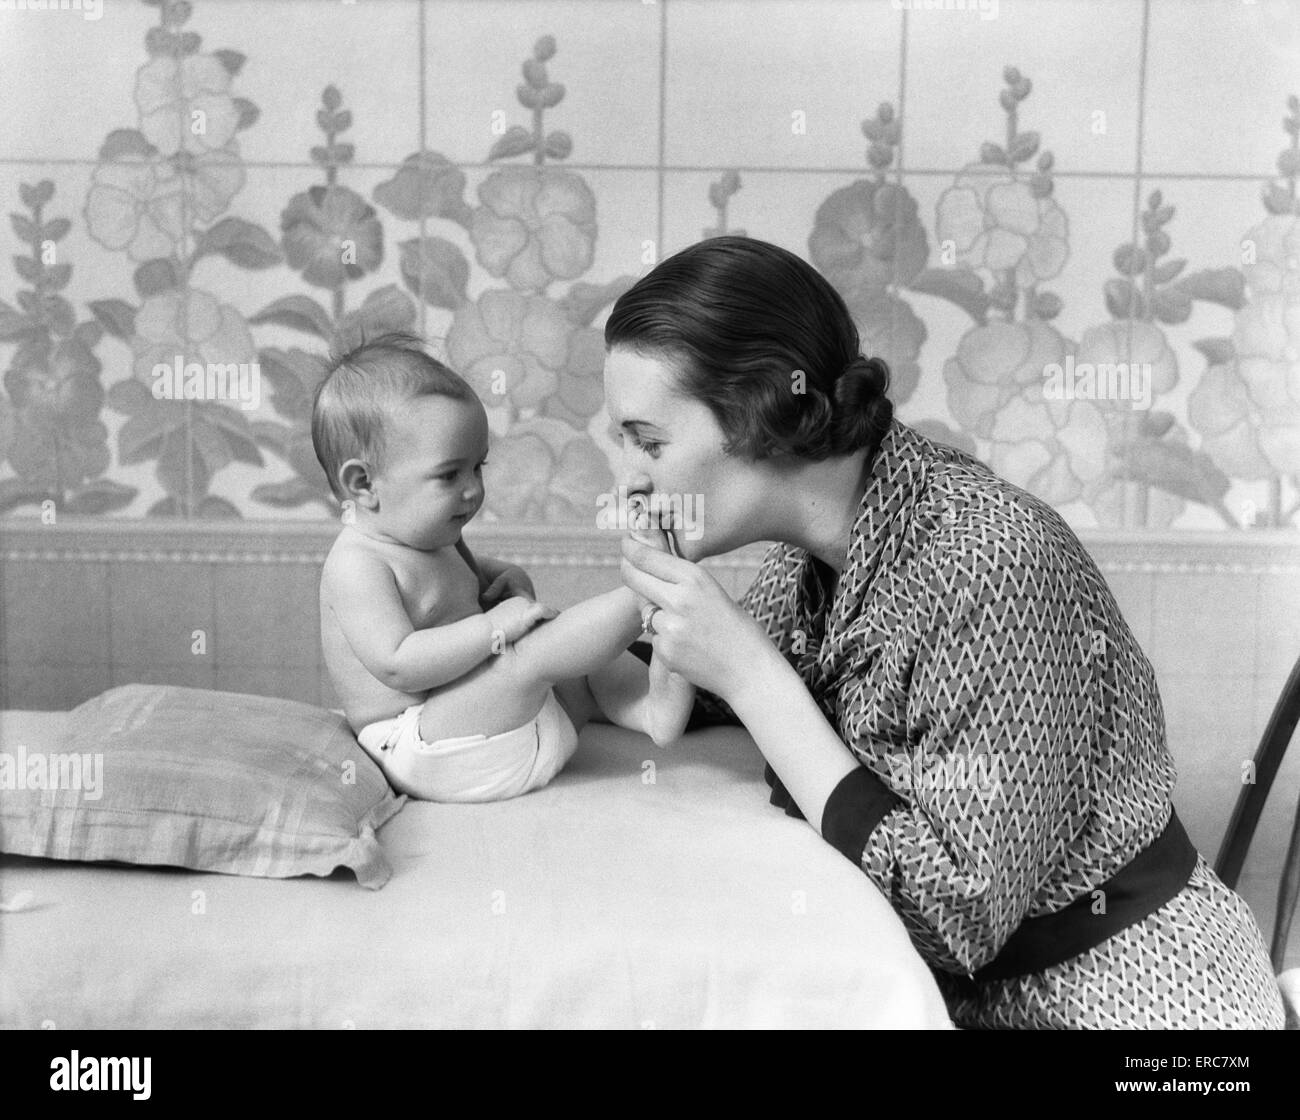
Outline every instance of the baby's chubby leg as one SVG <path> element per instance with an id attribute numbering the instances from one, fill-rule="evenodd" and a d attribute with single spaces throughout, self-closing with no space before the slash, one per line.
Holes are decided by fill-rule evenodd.
<path id="1" fill-rule="evenodd" d="M 510 644 L 497 643 L 484 661 L 464 676 L 432 692 L 426 701 L 421 716 L 421 736 L 426 742 L 477 733 L 493 735 L 522 726 L 539 712 L 549 690 L 558 683 L 584 677 L 619 656 L 640 632 L 641 621 L 636 596 L 625 586 L 581 602 L 533 628 Z"/>

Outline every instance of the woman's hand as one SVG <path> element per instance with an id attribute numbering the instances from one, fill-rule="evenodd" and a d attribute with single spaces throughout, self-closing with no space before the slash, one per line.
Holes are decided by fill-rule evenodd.
<path id="1" fill-rule="evenodd" d="M 711 575 L 695 563 L 657 550 L 626 537 L 622 542 L 621 574 L 624 584 L 643 599 L 661 608 L 652 617 L 654 657 L 662 660 L 663 666 L 728 701 L 765 651 L 776 651 L 762 627 L 725 592 Z"/>

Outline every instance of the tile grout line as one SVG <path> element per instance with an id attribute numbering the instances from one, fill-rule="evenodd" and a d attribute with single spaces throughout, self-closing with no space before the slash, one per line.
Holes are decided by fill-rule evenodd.
<path id="1" fill-rule="evenodd" d="M 657 202 L 655 254 L 655 263 L 662 259 L 664 234 L 666 151 L 666 92 L 667 70 L 667 20 L 669 0 L 663 0 L 660 7 L 659 30 L 660 45 L 659 56 L 659 110 L 658 133 Z"/>
<path id="2" fill-rule="evenodd" d="M 688 174 L 711 173 L 732 169 L 748 174 L 799 175 L 861 175 L 862 166 L 842 166 L 711 164 L 688 164 L 668 165 L 661 159 L 658 164 L 566 163 L 565 168 L 582 171 L 640 173 L 650 172 Z M 1174 181 L 1197 181 L 1254 184 L 1275 174 L 1267 169 L 1253 174 L 1151 171 L 1151 175 Z M 101 162 L 94 159 L 51 157 L 0 157 L 0 167 L 35 168 L 58 166 L 96 168 Z M 1104 170 L 1070 170 L 1053 168 L 1053 179 L 1132 180 L 1135 172 Z M 318 167 L 310 162 L 245 160 L 241 163 L 246 170 L 282 170 L 315 171 Z M 960 174 L 963 168 L 917 167 L 905 169 L 908 176 L 951 177 Z M 356 162 L 348 165 L 348 171 L 399 171 L 404 166 L 401 161 L 368 163 Z M 483 161 L 451 161 L 451 165 L 462 170 L 486 170 L 498 165 Z"/>
<path id="3" fill-rule="evenodd" d="M 418 41 L 417 50 L 419 113 L 419 135 L 418 150 L 422 163 L 428 152 L 427 117 L 427 43 L 426 0 L 419 0 L 418 13 Z M 422 208 L 418 226 L 421 249 L 416 258 L 421 262 L 419 290 L 417 294 L 419 333 L 421 339 L 427 341 L 427 303 L 425 299 L 425 281 L 423 247 L 427 233 L 427 218 Z M 401 272 L 400 254 L 398 264 L 399 276 Z"/>
<path id="4" fill-rule="evenodd" d="M 1131 224 L 1131 241 L 1135 246 L 1138 241 L 1138 230 L 1142 208 L 1141 198 L 1142 194 L 1146 74 L 1149 46 L 1149 30 L 1150 0 L 1143 0 L 1141 33 L 1140 38 L 1135 141 L 1136 147 L 1133 180 Z M 1133 499 L 1132 488 L 1126 484 L 1122 489 L 1122 517 L 1125 524 L 1131 523 L 1129 505 Z M 1131 315 L 1133 306 L 1130 300 L 1127 331 L 1128 337 L 1127 341 L 1130 353 L 1133 345 L 1134 320 Z"/>

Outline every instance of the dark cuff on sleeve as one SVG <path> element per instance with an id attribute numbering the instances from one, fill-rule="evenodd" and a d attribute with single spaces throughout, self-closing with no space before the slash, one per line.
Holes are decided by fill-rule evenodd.
<path id="1" fill-rule="evenodd" d="M 869 837 L 881 820 L 902 802 L 874 773 L 860 765 L 843 778 L 831 793 L 824 808 L 821 831 L 823 839 L 855 863 L 859 863 Z"/>

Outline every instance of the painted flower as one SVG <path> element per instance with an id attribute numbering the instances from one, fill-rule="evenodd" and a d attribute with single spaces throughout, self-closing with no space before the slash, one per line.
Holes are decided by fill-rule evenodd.
<path id="1" fill-rule="evenodd" d="M 1237 312 L 1233 340 L 1237 355 L 1237 368 L 1256 413 L 1260 448 L 1277 474 L 1292 475 L 1300 471 L 1300 301 L 1275 294 L 1255 299 Z"/>
<path id="2" fill-rule="evenodd" d="M 882 293 L 873 299 L 860 301 L 850 306 L 859 329 L 861 348 L 864 354 L 882 358 L 888 364 L 891 374 L 888 395 L 896 406 L 908 400 L 914 392 L 920 380 L 919 352 L 928 335 L 924 323 L 917 317 L 908 303 L 888 293 Z"/>
<path id="3" fill-rule="evenodd" d="M 508 399 L 518 408 L 535 408 L 558 389 L 569 355 L 571 325 L 557 306 L 543 297 L 493 288 L 485 292 L 476 303 L 465 303 L 455 314 L 445 342 L 450 363 L 471 384 L 487 407 L 498 407 Z"/>
<path id="4" fill-rule="evenodd" d="M 849 303 L 877 296 L 890 284 L 908 285 L 923 269 L 929 252 L 926 233 L 919 220 L 917 203 L 907 190 L 892 183 L 861 180 L 832 193 L 818 209 L 809 243 L 810 259 Z"/>
<path id="5" fill-rule="evenodd" d="M 569 424 L 550 418 L 533 418 L 514 425 L 508 433 L 494 439 L 485 473 L 486 505 L 498 518 L 516 521 L 564 522 L 573 523 L 594 522 L 598 497 L 613 488 L 613 474 L 606 459 L 587 434 L 576 432 Z"/>
<path id="6" fill-rule="evenodd" d="M 1293 215 L 1278 215 L 1269 217 L 1248 232 L 1243 240 L 1243 244 L 1253 248 L 1253 262 L 1243 266 L 1242 270 L 1249 295 L 1252 300 L 1271 295 L 1281 297 L 1293 303 L 1300 302 L 1300 218 Z"/>
<path id="7" fill-rule="evenodd" d="M 96 422 L 103 400 L 103 390 L 99 380 L 102 364 L 80 338 L 73 336 L 54 343 L 37 359 L 11 370 L 5 381 L 15 409 L 29 419 L 42 418 L 47 422 L 56 420 L 90 423 Z"/>
<path id="8" fill-rule="evenodd" d="M 140 113 L 140 131 L 165 157 L 184 150 L 195 154 L 223 148 L 234 137 L 239 121 L 239 111 L 229 92 L 232 77 L 215 55 L 197 54 L 181 58 L 163 56 L 155 57 L 138 71 L 134 98 Z"/>
<path id="9" fill-rule="evenodd" d="M 1075 357 L 1076 365 L 1089 364 L 1095 367 L 1106 365 L 1123 365 L 1149 368 L 1149 388 L 1151 398 L 1172 390 L 1178 382 L 1177 359 L 1160 327 L 1144 321 L 1114 321 L 1090 328 L 1082 334 Z M 1132 401 L 1097 400 L 1098 407 L 1131 412 Z"/>
<path id="10" fill-rule="evenodd" d="M 110 464 L 106 427 L 99 417 L 105 395 L 99 379 L 101 364 L 83 340 L 75 336 L 60 340 L 40 353 L 28 353 L 28 360 L 11 368 L 4 379 L 14 407 L 9 419 L 7 459 L 17 474 L 30 484 L 56 491 L 102 474 Z"/>
<path id="11" fill-rule="evenodd" d="M 1080 499 L 1105 476 L 1107 465 L 1107 427 L 1104 417 L 1091 400 L 1044 401 L 1039 389 L 1035 400 L 1033 392 L 1013 398 L 998 416 L 988 463 L 996 473 L 1056 507 Z"/>
<path id="12" fill-rule="evenodd" d="M 1051 197 L 1036 198 L 1028 182 L 1017 178 L 1008 168 L 989 164 L 971 164 L 957 177 L 954 186 L 945 191 L 938 201 L 936 236 L 941 241 L 954 242 L 958 264 L 998 272 L 1014 269 L 1017 283 L 1022 288 L 1059 275 L 1068 256 L 1068 222 L 1064 212 Z"/>
<path id="13" fill-rule="evenodd" d="M 1048 398 L 1045 393 L 1052 366 L 1062 366 L 1075 347 L 1050 324 L 1039 319 L 1022 322 L 994 322 L 969 330 L 944 368 L 950 410 L 960 426 L 991 442 L 988 462 L 997 473 L 1057 506 L 1078 499 L 1105 474 L 1106 464 L 1106 423 L 1092 401 Z"/>
<path id="14" fill-rule="evenodd" d="M 167 163 L 138 156 L 128 156 L 96 166 L 85 206 L 85 214 L 90 235 L 101 244 L 112 250 L 126 249 L 132 260 L 141 261 L 172 255 L 185 230 L 185 207 L 182 195 L 183 185 Z"/>
<path id="15" fill-rule="evenodd" d="M 172 161 L 173 170 L 168 171 L 180 179 L 191 217 L 202 223 L 210 223 L 226 210 L 234 196 L 243 188 L 246 172 L 234 141 L 224 148 L 198 154 L 180 153 Z"/>
<path id="16" fill-rule="evenodd" d="M 539 291 L 554 280 L 576 278 L 591 266 L 596 235 L 596 199 L 581 176 L 563 169 L 514 165 L 494 172 L 477 189 L 482 206 L 474 211 L 470 231 L 479 262 L 495 277 L 503 277 L 518 291 Z"/>
<path id="17" fill-rule="evenodd" d="M 183 362 L 252 364 L 256 361 L 256 349 L 244 319 L 234 307 L 221 303 L 209 292 L 193 288 L 183 291 L 166 291 L 145 299 L 135 318 L 135 336 L 132 340 L 135 376 L 151 387 L 155 365 L 162 364 L 172 366 L 179 354 Z"/>
<path id="18" fill-rule="evenodd" d="M 1201 435 L 1201 447 L 1224 472 L 1235 479 L 1252 480 L 1270 478 L 1274 472 L 1260 445 L 1258 420 L 1247 389 L 1233 361 L 1210 365 L 1190 394 L 1187 405 L 1189 422 Z"/>
<path id="19" fill-rule="evenodd" d="M 983 438 L 991 438 L 1000 411 L 1011 399 L 1036 386 L 1040 401 L 1048 376 L 1048 366 L 1061 365 L 1074 346 L 1050 324 L 1039 319 L 1013 323 L 995 321 L 968 331 L 959 344 L 957 354 L 944 365 L 944 373 L 951 413 L 961 427 Z"/>
<path id="20" fill-rule="evenodd" d="M 383 258 L 382 226 L 374 209 L 358 194 L 346 187 L 317 185 L 293 197 L 280 217 L 287 262 L 310 283 L 325 288 L 334 288 L 349 280 L 355 280 L 378 268 Z"/>

